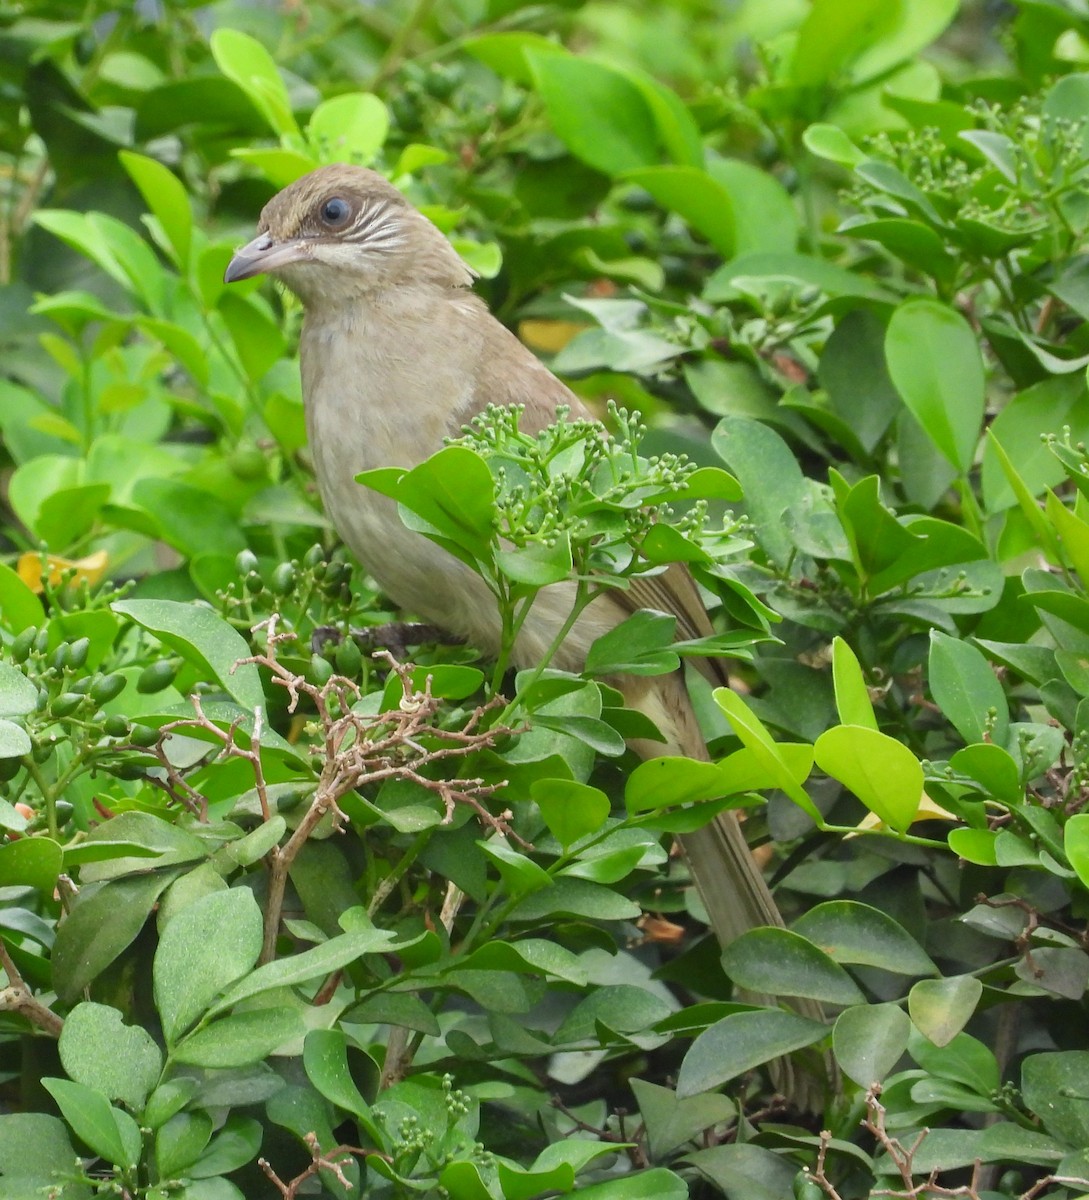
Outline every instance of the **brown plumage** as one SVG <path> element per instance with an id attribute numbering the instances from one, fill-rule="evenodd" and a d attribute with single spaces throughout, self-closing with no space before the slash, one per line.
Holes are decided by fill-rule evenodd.
<path id="1" fill-rule="evenodd" d="M 579 399 L 506 329 L 468 288 L 472 275 L 440 231 L 377 172 L 338 164 L 314 171 L 277 194 L 261 212 L 258 236 L 236 254 L 225 275 L 228 282 L 267 271 L 301 297 L 305 311 L 300 353 L 308 432 L 318 484 L 327 511 L 346 543 L 396 603 L 495 655 L 500 629 L 493 597 L 475 573 L 426 539 L 403 528 L 393 503 L 356 484 L 354 476 L 367 468 L 420 463 L 486 405 L 525 405 L 524 428 L 536 429 L 551 423 L 558 405 L 567 405 L 576 416 L 589 416 Z M 733 814 L 725 814 L 705 828 L 681 840 L 716 935 L 723 946 L 752 927 L 783 922 Z M 555 661 L 562 669 L 579 670 L 592 641 L 640 606 L 676 612 L 680 636 L 693 637 L 712 631 L 691 576 L 680 566 L 625 593 L 612 593 L 596 601 L 578 622 Z M 650 743 L 640 751 L 708 757 L 680 673 L 674 676 L 617 680 L 629 704 L 647 713 L 667 737 L 667 744 Z M 514 659 L 521 666 L 537 663 L 570 610 L 568 585 L 557 585 L 541 595 L 517 644 Z"/>

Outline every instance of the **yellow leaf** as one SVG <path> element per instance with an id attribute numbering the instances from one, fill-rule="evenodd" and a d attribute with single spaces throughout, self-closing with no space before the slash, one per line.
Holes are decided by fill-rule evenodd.
<path id="1" fill-rule="evenodd" d="M 54 555 L 45 555 L 44 559 L 48 572 L 47 582 L 51 586 L 58 586 L 65 571 L 75 568 L 74 582 L 86 581 L 92 584 L 99 582 L 104 576 L 108 565 L 108 557 L 106 551 L 99 551 L 82 559 L 72 560 Z M 44 590 L 43 575 L 43 555 L 38 552 L 27 552 L 20 556 L 17 565 L 17 572 L 21 580 L 34 592 L 40 593 Z"/>
<path id="2" fill-rule="evenodd" d="M 579 333 L 589 327 L 585 324 L 560 320 L 528 319 L 521 322 L 519 326 L 519 338 L 531 349 L 548 353 L 557 353 Z"/>
<path id="3" fill-rule="evenodd" d="M 959 823 L 960 818 L 944 809 L 923 791 L 919 805 L 911 823 L 929 820 L 946 820 Z M 886 828 L 885 823 L 875 814 L 870 812 L 855 826 L 859 832 L 866 832 L 870 830 Z M 856 836 L 852 834 L 846 836 Z"/>

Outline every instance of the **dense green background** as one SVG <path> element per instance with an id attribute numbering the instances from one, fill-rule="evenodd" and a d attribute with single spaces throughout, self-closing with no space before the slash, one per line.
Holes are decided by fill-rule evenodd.
<path id="1" fill-rule="evenodd" d="M 0 1191 L 11 1200 L 121 1194 L 148 1200 L 232 1200 L 299 1195 L 650 1198 L 1064 1197 L 1089 1195 L 1089 954 L 1089 454 L 1089 197 L 1089 20 L 1077 0 L 767 0 L 522 4 L 511 0 L 126 6 L 29 1 L 0 11 L 0 551 L 0 966 Z M 357 632 L 394 618 L 320 512 L 307 454 L 295 350 L 301 309 L 266 282 L 224 288 L 222 271 L 270 195 L 317 164 L 345 159 L 384 171 L 455 241 L 490 305 L 637 450 L 641 496 L 685 502 L 653 530 L 555 442 L 535 494 L 563 532 L 557 544 L 492 482 L 486 436 L 393 486 L 513 604 L 580 564 L 604 587 L 654 563 L 687 560 L 705 588 L 736 690 L 696 696 L 716 762 L 640 766 L 623 741 L 646 730 L 602 678 L 624 665 L 650 675 L 677 667 L 670 622 L 643 616 L 597 650 L 589 676 L 492 677 L 470 648 L 422 644 L 400 675 Z M 720 955 L 670 836 L 742 805 L 791 929 L 750 932 Z M 776 1094 L 783 1054 L 810 1083 L 808 1105 Z M 463 510 L 434 519 L 452 472 L 463 485 Z M 709 468 L 684 495 L 676 453 Z M 796 1016 L 790 997 L 820 1001 L 825 1022 Z M 608 401 L 642 412 L 646 431 L 609 413 Z"/>

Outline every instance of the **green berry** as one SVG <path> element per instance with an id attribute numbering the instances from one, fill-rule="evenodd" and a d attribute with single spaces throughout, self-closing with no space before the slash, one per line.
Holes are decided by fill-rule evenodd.
<path id="1" fill-rule="evenodd" d="M 325 685 L 333 675 L 333 666 L 329 661 L 320 655 L 314 654 L 311 658 L 308 676 L 311 682 L 316 686 L 321 687 Z"/>
<path id="2" fill-rule="evenodd" d="M 24 663 L 28 657 L 38 635 L 38 631 L 36 627 L 31 626 L 21 632 L 14 640 L 10 649 L 11 657 L 15 663 Z"/>
<path id="3" fill-rule="evenodd" d="M 236 570 L 241 577 L 257 571 L 259 566 L 258 560 L 255 554 L 251 551 L 247 549 L 242 551 L 236 556 L 235 563 Z"/>
<path id="4" fill-rule="evenodd" d="M 106 703 L 116 697 L 124 690 L 126 683 L 125 677 L 118 673 L 101 676 L 94 682 L 90 690 L 91 697 L 99 705 Z"/>
<path id="5" fill-rule="evenodd" d="M 164 689 L 172 684 L 178 671 L 170 660 L 163 659 L 149 664 L 141 673 L 136 682 L 136 688 L 139 693 L 146 694 L 154 694 Z"/>
<path id="6" fill-rule="evenodd" d="M 69 644 L 68 665 L 74 668 L 80 668 L 86 664 L 91 644 L 89 637 L 82 637 Z"/>
<path id="7" fill-rule="evenodd" d="M 118 714 L 113 714 L 106 718 L 103 727 L 105 734 L 112 738 L 125 738 L 129 736 L 131 729 L 130 722 L 124 717 Z"/>
<path id="8" fill-rule="evenodd" d="M 335 656 L 336 669 L 342 675 L 353 678 L 359 674 L 362 664 L 362 657 L 359 647 L 350 635 L 343 639 L 337 648 Z"/>
<path id="9" fill-rule="evenodd" d="M 159 737 L 158 729 L 141 724 L 135 724 L 129 734 L 129 739 L 132 744 L 142 747 L 149 747 L 155 745 Z"/>
<path id="10" fill-rule="evenodd" d="M 297 570 L 295 564 L 291 562 L 282 562 L 275 568 L 270 581 L 270 589 L 274 594 L 282 596 L 288 594 L 294 589 L 297 579 Z"/>
<path id="11" fill-rule="evenodd" d="M 320 543 L 314 543 L 306 553 L 303 559 L 303 566 L 311 570 L 324 561 L 324 550 Z"/>
<path id="12" fill-rule="evenodd" d="M 49 705 L 50 716 L 57 718 L 64 718 L 75 712 L 87 700 L 84 695 L 74 692 L 67 692 L 59 695 Z"/>

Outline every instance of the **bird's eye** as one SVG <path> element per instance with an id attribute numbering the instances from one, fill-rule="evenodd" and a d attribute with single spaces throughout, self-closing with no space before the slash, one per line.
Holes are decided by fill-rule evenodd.
<path id="1" fill-rule="evenodd" d="M 320 210 L 321 221 L 326 225 L 334 228 L 342 226 L 347 222 L 351 212 L 351 208 L 348 202 L 342 198 L 334 196 L 324 201 Z"/>

